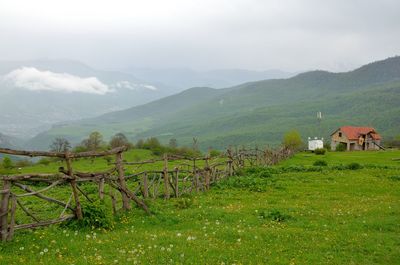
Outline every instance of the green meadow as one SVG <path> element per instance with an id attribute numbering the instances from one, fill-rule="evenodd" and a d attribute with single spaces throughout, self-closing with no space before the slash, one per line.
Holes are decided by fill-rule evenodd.
<path id="1" fill-rule="evenodd" d="M 146 200 L 154 214 L 148 217 L 139 209 L 134 207 L 132 211 L 121 213 L 112 219 L 113 224 L 109 230 L 93 227 L 77 228 L 72 225 L 56 225 L 45 228 L 17 231 L 12 242 L 0 243 L 0 264 L 221 264 L 400 264 L 400 159 L 400 150 L 379 152 L 327 152 L 324 156 L 310 153 L 300 153 L 276 166 L 267 168 L 249 168 L 235 176 L 212 186 L 209 191 L 166 201 L 161 198 Z M 100 170 L 109 167 L 107 160 L 77 160 L 73 165 L 80 170 Z M 52 162 L 47 165 L 37 165 L 21 169 L 20 172 L 57 172 L 60 162 Z M 41 210 L 40 217 L 53 216 L 56 210 L 54 206 L 38 205 L 33 201 L 25 201 L 26 205 Z M 142 150 L 129 151 L 125 157 L 128 161 L 154 158 L 150 152 Z M 71 191 L 67 188 L 52 189 L 49 194 L 67 199 Z M 82 186 L 92 199 L 96 197 L 95 188 L 88 186 Z M 313 166 L 316 160 L 326 160 L 326 166 Z M 350 165 L 358 162 L 358 167 Z"/>

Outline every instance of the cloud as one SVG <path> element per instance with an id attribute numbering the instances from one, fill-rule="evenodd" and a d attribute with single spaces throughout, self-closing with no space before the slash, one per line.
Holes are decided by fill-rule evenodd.
<path id="1" fill-rule="evenodd" d="M 8 73 L 4 78 L 7 81 L 11 82 L 14 86 L 33 91 L 45 91 L 68 92 L 66 93 L 76 92 L 94 94 L 103 95 L 110 92 L 114 92 L 108 86 L 100 81 L 95 77 L 84 78 L 66 73 L 56 73 L 49 71 L 42 71 L 32 67 L 22 67 Z"/>
<path id="2" fill-rule="evenodd" d="M 140 88 L 144 88 L 155 91 L 156 89 L 157 91 L 157 87 L 153 86 L 154 85 L 144 84 L 138 84 L 127 81 L 120 81 L 110 86 L 113 88 L 120 89 L 120 88 L 132 90 L 136 90 Z"/>

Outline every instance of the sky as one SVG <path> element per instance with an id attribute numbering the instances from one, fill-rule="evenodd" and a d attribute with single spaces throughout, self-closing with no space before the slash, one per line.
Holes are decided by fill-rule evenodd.
<path id="1" fill-rule="evenodd" d="M 318 69 L 334 71 L 346 71 L 370 62 L 400 54 L 400 1 L 394 0 L 215 0 L 116 0 L 109 1 L 97 0 L 7 0 L 0 0 L 0 60 L 56 59 L 61 58 L 81 61 L 99 69 L 123 69 L 128 67 L 159 68 L 189 68 L 199 70 L 234 68 L 257 70 L 279 69 L 286 71 L 300 71 Z"/>

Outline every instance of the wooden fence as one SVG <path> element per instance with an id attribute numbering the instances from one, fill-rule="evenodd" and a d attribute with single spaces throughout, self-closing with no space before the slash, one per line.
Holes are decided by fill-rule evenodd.
<path id="1" fill-rule="evenodd" d="M 36 174 L 0 175 L 0 180 L 2 184 L 0 210 L 0 231 L 2 241 L 12 240 L 15 230 L 33 228 L 62 222 L 74 218 L 83 219 L 81 200 L 83 199 L 89 202 L 93 202 L 89 195 L 80 187 L 86 182 L 95 183 L 99 199 L 103 201 L 106 194 L 110 197 L 114 214 L 118 211 L 118 202 L 121 202 L 121 210 L 125 211 L 131 209 L 131 200 L 148 214 L 152 214 L 145 202 L 146 199 L 179 197 L 185 194 L 205 191 L 209 189 L 212 184 L 220 180 L 234 175 L 237 170 L 246 166 L 273 165 L 286 158 L 292 154 L 290 150 L 283 148 L 278 150 L 241 149 L 228 149 L 223 155 L 216 157 L 209 156 L 192 158 L 165 154 L 163 158 L 145 161 L 135 162 L 124 161 L 122 156 L 127 147 L 120 147 L 108 151 L 100 152 L 63 153 L 35 151 L 22 151 L 0 148 L 0 153 L 20 156 L 60 158 L 66 167 L 60 167 L 57 172 L 49 174 Z M 49 220 L 40 220 L 32 210 L 22 202 L 22 198 L 31 196 L 59 207 L 60 214 L 57 218 Z M 101 172 L 81 172 L 74 170 L 73 163 L 76 159 L 85 158 L 107 157 L 115 155 L 115 162 L 109 163 L 110 168 Z M 70 187 L 70 195 L 68 199 L 61 200 L 43 194 L 54 188 L 61 187 Z M 21 223 L 16 216 L 17 209 L 34 221 L 29 223 Z M 104 192 L 107 184 L 109 192 Z"/>

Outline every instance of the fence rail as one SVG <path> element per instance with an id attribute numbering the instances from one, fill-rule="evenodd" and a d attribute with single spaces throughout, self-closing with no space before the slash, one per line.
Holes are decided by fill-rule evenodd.
<path id="1" fill-rule="evenodd" d="M 0 148 L 0 153 L 13 155 L 35 157 L 54 157 L 62 159 L 66 167 L 60 167 L 58 171 L 51 174 L 34 174 L 0 175 L 0 179 L 2 183 L 0 207 L 0 230 L 2 242 L 12 240 L 15 230 L 33 228 L 63 222 L 74 218 L 83 219 L 81 200 L 93 201 L 90 197 L 81 187 L 84 182 L 96 183 L 99 200 L 104 200 L 106 194 L 110 197 L 114 214 L 118 211 L 118 201 L 123 212 L 131 209 L 131 201 L 148 214 L 152 214 L 145 202 L 147 199 L 179 197 L 185 194 L 205 191 L 209 189 L 212 184 L 234 175 L 237 170 L 246 166 L 265 165 L 273 165 L 293 154 L 289 149 L 282 148 L 278 150 L 264 149 L 229 149 L 222 155 L 218 157 L 188 157 L 164 154 L 163 158 L 136 162 L 123 161 L 123 154 L 128 148 L 121 147 L 102 152 L 61 153 L 53 152 L 13 150 Z M 111 168 L 100 172 L 80 172 L 73 169 L 73 160 L 79 158 L 89 158 L 102 157 L 115 155 L 115 163 L 110 163 Z M 51 203 L 58 207 L 61 211 L 58 217 L 50 220 L 40 220 L 34 212 L 20 200 L 27 197 L 34 197 L 44 202 Z M 43 194 L 59 186 L 70 187 L 70 196 L 63 200 Z M 17 220 L 17 209 L 34 221 L 30 223 L 21 223 L 21 220 Z M 141 171 L 129 174 L 126 169 L 126 165 Z M 141 170 L 142 165 L 153 164 L 152 170 Z M 104 192 L 107 185 L 109 192 Z M 158 162 L 162 162 L 161 167 Z"/>

